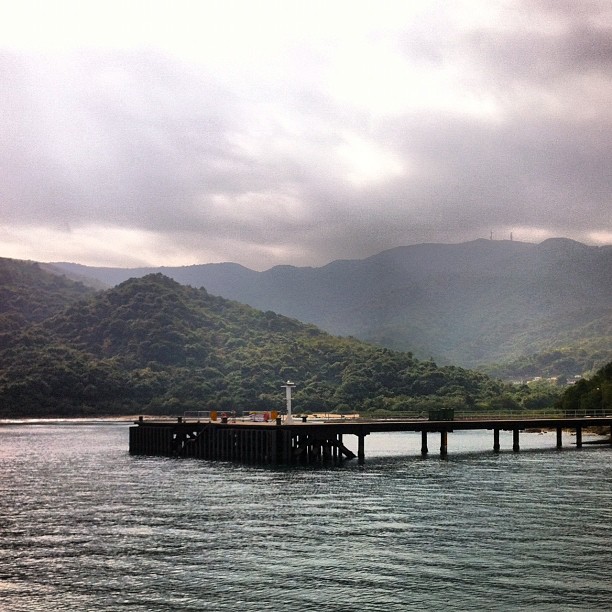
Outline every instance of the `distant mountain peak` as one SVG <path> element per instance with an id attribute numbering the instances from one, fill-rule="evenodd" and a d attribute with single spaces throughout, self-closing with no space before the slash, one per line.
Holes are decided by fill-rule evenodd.
<path id="1" fill-rule="evenodd" d="M 566 249 L 570 248 L 575 249 L 589 250 L 593 248 L 593 247 L 569 238 L 558 237 L 556 238 L 549 238 L 538 244 L 538 247 L 544 249 Z"/>

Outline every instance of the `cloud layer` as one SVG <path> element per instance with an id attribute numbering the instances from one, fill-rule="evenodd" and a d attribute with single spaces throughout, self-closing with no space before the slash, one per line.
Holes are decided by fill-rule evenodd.
<path id="1" fill-rule="evenodd" d="M 99 265 L 184 264 L 232 260 L 260 270 L 278 263 L 319 265 L 338 258 L 363 257 L 393 246 L 420 242 L 459 241 L 489 236 L 530 240 L 562 235 L 591 243 L 612 243 L 610 192 L 612 181 L 612 11 L 608 2 L 535 0 L 520 2 L 331 2 L 190 2 L 54 3 L 56 11 L 41 14 L 26 4 L 2 7 L 0 40 L 0 256 L 47 260 L 70 260 Z"/>

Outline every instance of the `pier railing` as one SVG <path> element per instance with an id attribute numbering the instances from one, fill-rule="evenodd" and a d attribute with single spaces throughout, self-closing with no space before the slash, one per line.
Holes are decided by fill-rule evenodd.
<path id="1" fill-rule="evenodd" d="M 572 411 L 544 409 L 542 410 L 517 410 L 507 410 L 502 412 L 494 411 L 455 411 L 455 418 L 464 420 L 473 419 L 489 418 L 510 419 L 522 419 L 557 418 L 583 418 L 612 416 L 612 409 L 604 410 L 576 410 Z"/>
<path id="2" fill-rule="evenodd" d="M 527 419 L 612 417 L 612 408 L 603 407 L 595 410 L 575 410 L 571 411 L 549 409 L 511 409 L 502 411 L 485 409 L 457 410 L 452 411 L 452 416 L 444 418 L 439 416 L 442 411 L 375 411 L 368 413 L 358 413 L 342 414 L 331 412 L 320 412 L 299 414 L 294 416 L 295 421 L 305 416 L 309 422 L 317 421 L 332 422 L 361 421 L 374 419 L 379 420 L 453 420 L 457 421 L 487 419 L 504 420 Z M 259 421 L 271 422 L 279 415 L 284 422 L 285 416 L 274 411 L 186 411 L 183 416 L 187 420 L 215 421 L 227 418 L 230 422 L 238 420 Z"/>
<path id="3" fill-rule="evenodd" d="M 185 410 L 183 413 L 183 418 L 188 420 L 209 421 L 219 421 L 225 419 L 234 423 L 236 420 L 247 421 L 262 421 L 267 422 L 277 418 L 278 412 L 274 410 Z"/>
<path id="4" fill-rule="evenodd" d="M 452 418 L 443 420 L 474 420 L 487 419 L 504 420 L 527 419 L 608 417 L 612 416 L 612 407 L 593 410 L 557 410 L 549 408 L 536 410 L 532 409 L 486 410 L 488 409 L 455 410 Z M 369 413 L 342 415 L 331 413 L 318 413 L 312 416 L 316 419 L 327 421 L 350 420 L 369 420 L 373 419 L 380 420 L 437 420 L 435 411 L 376 411 Z"/>

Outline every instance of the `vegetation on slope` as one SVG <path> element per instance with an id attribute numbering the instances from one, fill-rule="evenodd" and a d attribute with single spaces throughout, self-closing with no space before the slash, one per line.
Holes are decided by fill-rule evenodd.
<path id="1" fill-rule="evenodd" d="M 593 416 L 604 414 L 609 414 L 612 410 L 612 361 L 598 370 L 590 379 L 581 379 L 575 384 L 567 388 L 556 406 L 561 409 L 569 415 L 576 413 L 581 414 L 589 414 Z"/>
<path id="2" fill-rule="evenodd" d="M 288 378 L 298 383 L 295 396 L 297 410 L 396 410 L 485 405 L 493 407 L 517 407 L 521 401 L 526 408 L 534 398 L 532 392 L 523 390 L 521 396 L 512 396 L 508 388 L 486 376 L 456 367 L 439 367 L 431 361 L 417 361 L 412 355 L 364 344 L 352 338 L 335 338 L 316 328 L 268 311 L 264 312 L 208 294 L 205 290 L 183 286 L 159 273 L 130 281 L 70 306 L 43 321 L 6 335 L 0 353 L 0 415 L 7 416 L 111 414 L 138 412 L 180 414 L 185 410 L 230 409 L 245 410 L 283 408 L 284 401 L 280 386 Z"/>
<path id="3" fill-rule="evenodd" d="M 460 245 L 425 244 L 393 249 L 363 260 L 336 261 L 320 268 L 276 267 L 260 273 L 232 264 L 211 264 L 158 270 L 184 284 L 205 287 L 212 293 L 264 310 L 271 310 L 313 324 L 335 335 L 348 335 L 395 350 L 407 350 L 424 359 L 432 356 L 439 362 L 482 368 L 496 363 L 503 364 L 490 371 L 511 379 L 532 376 L 581 375 L 612 360 L 612 247 L 594 247 L 563 239 L 550 239 L 538 245 L 513 241 L 478 240 Z M 130 276 L 144 276 L 148 271 L 95 268 L 62 264 L 62 268 L 84 275 L 91 274 L 111 285 Z M 552 358 L 559 351 L 563 357 Z"/>
<path id="4" fill-rule="evenodd" d="M 79 300 L 93 293 L 92 289 L 86 287 L 81 283 L 75 283 L 62 276 L 54 275 L 45 272 L 38 263 L 0 258 L 0 334 L 20 329 L 33 322 L 39 322 L 66 307 L 66 305 Z"/>

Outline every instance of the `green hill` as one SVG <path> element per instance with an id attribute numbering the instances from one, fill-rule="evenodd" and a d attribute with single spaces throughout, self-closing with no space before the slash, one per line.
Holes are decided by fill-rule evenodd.
<path id="1" fill-rule="evenodd" d="M 569 415 L 576 414 L 574 413 L 595 415 L 610 414 L 612 411 L 612 362 L 610 362 L 596 372 L 593 376 L 588 379 L 582 379 L 566 389 L 558 403 L 558 407 L 563 410 Z"/>
<path id="2" fill-rule="evenodd" d="M 295 399 L 296 410 L 382 410 L 425 409 L 430 406 L 471 406 L 478 403 L 498 404 L 508 389 L 484 375 L 455 367 L 439 367 L 431 361 L 418 361 L 410 354 L 368 345 L 351 338 L 336 338 L 313 327 L 270 311 L 264 312 L 177 283 L 160 274 L 130 280 L 72 305 L 42 321 L 6 335 L 0 353 L 0 417 L 47 415 L 91 415 L 129 413 L 181 413 L 185 410 L 228 409 L 242 410 L 283 408 L 284 402 L 280 386 L 288 378 L 298 383 Z"/>
<path id="3" fill-rule="evenodd" d="M 42 264 L 31 262 L 0 258 L 0 334 L 16 330 L 24 327 L 31 323 L 39 322 L 58 312 L 71 303 L 93 294 L 93 290 L 79 282 L 74 282 L 56 274 L 50 274 L 42 268 Z"/>

